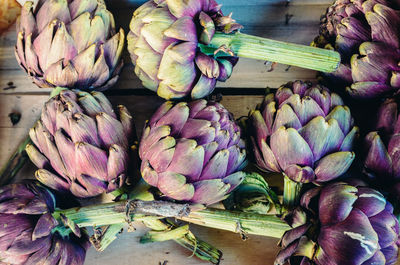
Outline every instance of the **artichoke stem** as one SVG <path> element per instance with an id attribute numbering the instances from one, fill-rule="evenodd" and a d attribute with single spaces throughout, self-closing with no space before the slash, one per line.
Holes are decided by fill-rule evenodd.
<path id="1" fill-rule="evenodd" d="M 15 176 L 16 176 L 19 171 L 24 165 L 28 159 L 28 156 L 25 150 L 25 148 L 28 144 L 32 144 L 32 142 L 29 136 L 29 134 L 20 144 L 5 165 L 1 168 L 0 173 L 0 186 L 6 185 L 6 184 L 10 183 Z M 67 89 L 65 88 L 55 87 L 52 91 L 50 95 L 50 98 L 55 96 L 59 94 L 62 90 Z"/>
<path id="2" fill-rule="evenodd" d="M 299 205 L 301 195 L 302 183 L 300 183 L 293 181 L 283 173 L 284 177 L 284 183 L 283 204 L 287 211 L 288 210 L 294 208 Z"/>
<path id="3" fill-rule="evenodd" d="M 143 223 L 154 231 L 151 231 L 141 238 L 140 242 L 143 243 L 156 242 L 168 240 L 173 240 L 180 245 L 189 250 L 200 259 L 210 262 L 214 264 L 218 264 L 222 256 L 222 252 L 207 243 L 196 238 L 192 232 L 190 232 L 188 225 L 186 225 L 179 227 L 171 223 L 169 225 L 164 222 L 160 220 L 147 220 L 143 222 Z"/>
<path id="4" fill-rule="evenodd" d="M 309 46 L 289 43 L 264 38 L 245 34 L 238 32 L 231 34 L 227 34 L 220 32 L 216 32 L 208 46 L 215 49 L 224 46 L 234 53 L 236 56 L 273 62 L 296 66 L 323 72 L 334 72 L 339 66 L 341 59 L 340 54 L 332 50 L 323 49 Z"/>
<path id="5" fill-rule="evenodd" d="M 202 226 L 239 233 L 244 237 L 248 234 L 267 236 L 279 238 L 290 228 L 286 223 L 277 217 L 268 215 L 251 213 L 229 211 L 218 209 L 208 208 L 195 211 L 191 211 L 191 207 L 185 204 L 180 204 L 162 201 L 151 201 L 126 200 L 122 201 L 88 206 L 55 211 L 53 215 L 57 220 L 61 214 L 79 227 L 102 226 L 106 225 L 117 224 L 134 221 L 148 221 L 157 220 L 166 217 L 172 217 Z"/>
<path id="6" fill-rule="evenodd" d="M 112 225 L 99 227 L 94 229 L 95 230 L 94 235 L 93 235 L 89 238 L 91 243 L 97 251 L 104 251 L 113 241 L 117 239 L 117 235 L 121 233 L 124 227 L 124 223 L 120 223 L 122 224 L 114 224 Z"/>

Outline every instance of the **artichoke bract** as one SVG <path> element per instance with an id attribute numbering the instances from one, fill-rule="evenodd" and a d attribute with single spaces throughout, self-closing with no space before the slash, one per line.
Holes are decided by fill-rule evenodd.
<path id="1" fill-rule="evenodd" d="M 134 12 L 130 25 L 130 31 L 127 36 L 128 44 L 128 50 L 135 65 L 135 73 L 142 81 L 144 86 L 156 92 L 160 96 L 167 99 L 180 98 L 190 95 L 193 99 L 205 97 L 213 91 L 217 80 L 224 81 L 229 78 L 237 61 L 237 57 L 231 56 L 215 56 L 198 50 L 198 45 L 209 44 L 216 30 L 221 29 L 228 33 L 242 27 L 229 17 L 222 15 L 219 5 L 214 1 L 190 1 L 186 3 L 177 1 L 158 1 L 146 2 Z"/>
<path id="2" fill-rule="evenodd" d="M 347 171 L 355 156 L 352 150 L 353 142 L 358 133 L 358 128 L 354 125 L 350 110 L 338 95 L 319 85 L 314 85 L 300 81 L 295 81 L 282 86 L 274 93 L 268 94 L 257 108 L 249 113 L 249 131 L 252 144 L 254 157 L 259 168 L 263 170 L 283 173 L 293 181 L 304 183 L 313 182 L 318 184 L 335 179 Z"/>
<path id="3" fill-rule="evenodd" d="M 342 182 L 336 182 L 323 187 L 317 187 L 306 192 L 301 199 L 301 204 L 308 217 L 308 221 L 286 232 L 279 243 L 282 248 L 276 259 L 275 264 L 284 264 L 287 260 L 294 264 L 308 264 L 325 265 L 329 264 L 352 265 L 368 265 L 372 264 L 387 265 L 396 264 L 398 254 L 399 234 L 399 222 L 393 214 L 393 207 L 382 194 L 372 188 L 355 185 L 355 186 Z"/>
<path id="4" fill-rule="evenodd" d="M 397 93 L 400 87 L 400 68 L 399 64 L 400 60 L 400 18 L 399 11 L 400 5 L 398 1 L 390 0 L 336 0 L 328 9 L 325 15 L 321 18 L 320 35 L 314 40 L 313 45 L 319 47 L 337 50 L 341 55 L 342 62 L 337 71 L 329 74 L 323 74 L 335 83 L 341 82 L 351 96 L 361 98 L 372 98 L 390 94 Z"/>
<path id="5" fill-rule="evenodd" d="M 188 103 L 183 102 L 175 104 L 170 102 L 163 103 L 146 124 L 139 147 L 139 154 L 142 160 L 141 171 L 144 180 L 153 186 L 158 187 L 163 194 L 172 199 L 204 204 L 211 204 L 220 201 L 242 181 L 245 176 L 244 172 L 239 171 L 245 164 L 246 154 L 243 141 L 240 137 L 241 133 L 239 127 L 235 122 L 232 116 L 221 104 L 204 100 L 200 100 Z"/>
<path id="6" fill-rule="evenodd" d="M 375 127 L 375 131 L 369 132 L 365 138 L 365 150 L 364 171 L 371 179 L 376 181 L 379 185 L 390 185 L 397 181 L 400 181 L 400 124 L 399 113 L 400 107 L 397 99 L 388 99 L 383 102 L 378 111 L 378 118 Z"/>
<path id="7" fill-rule="evenodd" d="M 135 72 L 145 87 L 157 92 L 158 96 L 168 99 L 175 99 L 189 96 L 194 99 L 202 98 L 208 95 L 213 91 L 217 81 L 224 81 L 229 78 L 237 61 L 236 56 L 282 63 L 324 71 L 332 72 L 336 69 L 340 61 L 340 56 L 335 52 L 299 45 L 280 42 L 243 34 L 236 30 L 243 27 L 234 21 L 231 16 L 223 16 L 220 6 L 213 0 L 150 0 L 137 9 L 133 14 L 128 35 L 128 50 L 135 65 Z"/>
<path id="8" fill-rule="evenodd" d="M 107 10 L 103 0 L 39 0 L 36 6 L 30 1 L 26 2 L 23 7 L 17 28 L 18 36 L 15 52 L 19 64 L 39 87 L 55 87 L 59 86 L 89 90 L 104 90 L 113 85 L 117 80 L 122 66 L 121 55 L 124 43 L 124 32 L 121 28 L 116 34 L 113 15 Z"/>
<path id="9" fill-rule="evenodd" d="M 80 265 L 84 263 L 86 251 L 90 245 L 86 232 L 84 230 L 80 231 L 79 237 L 69 232 L 57 230 L 58 222 L 52 215 L 56 207 L 59 207 L 58 203 L 54 194 L 42 185 L 35 181 L 26 181 L 21 183 L 4 186 L 0 188 L 0 264 L 22 265 L 45 264 L 53 265 L 62 264 L 73 264 Z"/>
<path id="10" fill-rule="evenodd" d="M 26 150 L 32 162 L 40 169 L 36 171 L 35 177 L 46 185 L 58 191 L 69 191 L 77 197 L 90 197 L 115 190 L 123 185 L 127 176 L 129 157 L 129 142 L 133 126 L 131 115 L 124 106 L 119 106 L 119 112 L 115 113 L 108 99 L 100 92 L 86 92 L 74 90 L 62 90 L 59 95 L 55 96 L 45 103 L 39 120 L 29 133 L 34 145 L 27 145 Z"/>

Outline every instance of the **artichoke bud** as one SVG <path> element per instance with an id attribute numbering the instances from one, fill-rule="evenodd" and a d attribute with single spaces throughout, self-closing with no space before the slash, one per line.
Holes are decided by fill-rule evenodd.
<path id="1" fill-rule="evenodd" d="M 29 264 L 74 264 L 83 265 L 87 249 L 90 245 L 86 231 L 76 228 L 73 234 L 68 227 L 61 226 L 54 216 L 55 207 L 60 208 L 68 208 L 76 206 L 71 198 L 60 197 L 36 181 L 27 180 L 23 182 L 15 184 L 11 184 L 0 188 L 0 250 L 1 262 L 18 265 Z"/>
<path id="2" fill-rule="evenodd" d="M 266 182 L 262 176 L 256 173 L 247 173 L 242 183 L 231 193 L 227 199 L 223 201 L 225 208 L 232 210 L 236 210 L 248 212 L 253 212 L 261 214 L 266 214 L 274 209 L 279 212 L 280 210 L 280 205 L 279 200 L 277 196 L 271 189 Z"/>
<path id="3" fill-rule="evenodd" d="M 139 155 L 142 160 L 141 171 L 143 178 L 147 183 L 158 188 L 167 198 L 181 201 L 185 201 L 195 204 L 213 204 L 222 200 L 244 180 L 245 173 L 240 171 L 246 163 L 246 153 L 243 142 L 240 137 L 240 129 L 230 113 L 219 103 L 203 100 L 198 100 L 190 103 L 183 102 L 177 103 L 167 102 L 160 106 L 146 125 L 139 146 Z"/>
<path id="4" fill-rule="evenodd" d="M 104 1 L 92 0 L 87 1 L 75 0 L 71 1 L 63 0 L 57 1 L 48 0 L 39 2 L 35 7 L 31 1 L 27 1 L 23 7 L 17 29 L 18 35 L 15 53 L 17 60 L 22 68 L 27 72 L 34 83 L 41 87 L 55 87 L 59 86 L 89 90 L 105 90 L 116 83 L 123 63 L 120 59 L 123 48 L 125 35 L 122 29 L 116 32 L 113 15 L 106 9 Z"/>
<path id="5" fill-rule="evenodd" d="M 400 117 L 399 113 L 400 107 L 398 98 L 391 98 L 386 100 L 379 106 L 376 123 L 373 126 L 373 130 L 366 135 L 364 142 L 364 172 L 373 182 L 384 190 L 388 190 L 392 189 L 394 185 L 400 181 L 400 161 L 398 158 L 400 147 L 399 135 L 400 131 Z"/>
<path id="6" fill-rule="evenodd" d="M 295 182 L 307 183 L 312 182 L 317 184 L 336 179 L 347 171 L 354 159 L 353 144 L 358 135 L 358 129 L 355 125 L 349 109 L 343 102 L 339 95 L 331 92 L 325 87 L 300 81 L 295 81 L 282 86 L 274 93 L 269 93 L 255 111 L 250 111 L 249 118 L 249 131 L 254 157 L 259 168 L 266 171 L 283 173 Z"/>
<path id="7" fill-rule="evenodd" d="M 298 260 L 302 260 L 302 264 L 314 264 L 318 265 L 329 264 L 352 264 L 356 265 L 373 264 L 382 264 L 389 265 L 396 264 L 398 253 L 399 233 L 399 224 L 397 219 L 393 214 L 393 207 L 382 194 L 371 188 L 363 186 L 355 186 L 342 182 L 334 182 L 325 186 L 312 189 L 303 194 L 301 202 L 302 210 L 306 211 L 308 215 L 307 222 L 285 232 L 280 242 L 282 249 L 277 256 L 275 264 L 283 264 L 288 261 L 292 263 Z"/>
<path id="8" fill-rule="evenodd" d="M 59 95 L 54 96 L 46 102 L 39 120 L 35 126 L 31 129 L 29 134 L 34 144 L 27 146 L 26 151 L 31 160 L 39 169 L 35 174 L 36 178 L 49 187 L 62 192 L 72 192 L 75 196 L 84 198 L 99 195 L 105 192 L 110 192 L 122 186 L 127 178 L 130 151 L 130 146 L 136 138 L 131 136 L 134 131 L 132 117 L 125 107 L 118 107 L 119 113 L 117 114 L 108 100 L 102 93 L 98 92 L 89 93 L 76 90 L 62 90 Z"/>
<path id="9" fill-rule="evenodd" d="M 229 16 L 223 16 L 219 5 L 214 1 L 196 0 L 184 1 L 180 0 L 168 1 L 158 1 L 150 0 L 136 10 L 130 24 L 130 31 L 128 35 L 128 50 L 135 65 L 135 73 L 141 80 L 144 86 L 156 92 L 160 96 L 167 99 L 176 99 L 189 96 L 196 99 L 209 95 L 214 89 L 217 80 L 224 81 L 228 79 L 237 60 L 233 54 L 225 53 L 216 53 L 220 50 L 209 45 L 216 31 L 232 32 L 242 27 Z"/>
<path id="10" fill-rule="evenodd" d="M 392 77 L 399 71 L 400 53 L 399 31 L 400 27 L 399 11 L 400 6 L 394 1 L 372 1 L 368 0 L 352 1 L 348 1 L 336 0 L 327 10 L 320 20 L 320 35 L 316 37 L 312 45 L 317 47 L 331 49 L 333 48 L 341 54 L 341 64 L 335 72 L 322 74 L 327 82 L 343 88 L 353 97 L 365 99 L 371 99 L 396 94 L 400 87 L 399 83 L 392 80 L 396 77 Z M 369 46 L 368 53 L 365 52 L 365 46 Z"/>

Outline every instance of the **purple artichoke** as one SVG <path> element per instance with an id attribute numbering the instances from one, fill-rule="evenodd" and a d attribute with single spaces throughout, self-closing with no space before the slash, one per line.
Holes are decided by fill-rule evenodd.
<path id="1" fill-rule="evenodd" d="M 18 36 L 15 52 L 19 64 L 39 87 L 55 87 L 59 86 L 89 90 L 104 90 L 116 83 L 122 66 L 121 55 L 123 48 L 125 35 L 122 29 L 116 34 L 113 15 L 107 10 L 103 0 L 39 0 L 35 7 L 32 1 L 27 1 L 23 7 L 17 28 Z"/>
<path id="2" fill-rule="evenodd" d="M 353 120 L 349 109 L 338 95 L 330 92 L 327 88 L 317 85 L 297 81 L 280 87 L 275 93 L 268 94 L 259 106 L 249 114 L 250 135 L 253 146 L 253 150 L 256 162 L 259 168 L 267 171 L 284 172 L 292 181 L 306 183 L 310 182 L 319 183 L 329 181 L 338 177 L 347 171 L 355 156 L 352 150 L 353 142 L 358 133 L 358 128 L 353 125 Z"/>
<path id="3" fill-rule="evenodd" d="M 210 204 L 220 201 L 242 181 L 245 175 L 240 169 L 244 166 L 246 153 L 244 147 L 244 143 L 240 137 L 240 129 L 229 112 L 219 103 L 199 100 L 188 103 L 183 102 L 175 104 L 171 102 L 164 103 L 155 113 L 145 127 L 139 148 L 139 154 L 142 160 L 141 170 L 144 180 L 153 186 L 158 187 L 161 192 L 172 199 L 205 204 Z"/>
<path id="4" fill-rule="evenodd" d="M 80 237 L 70 233 L 60 233 L 57 229 L 58 221 L 52 215 L 57 205 L 55 195 L 49 190 L 35 181 L 28 181 L 18 184 L 13 184 L 0 188 L 0 264 L 25 265 L 47 264 L 52 265 L 70 264 L 79 265 L 84 263 L 86 251 L 90 245 L 86 232 L 82 231 Z"/>
<path id="5" fill-rule="evenodd" d="M 377 181 L 381 185 L 390 185 L 396 182 L 400 181 L 400 126 L 399 111 L 400 107 L 395 99 L 388 99 L 383 102 L 378 111 L 378 118 L 375 127 L 375 131 L 368 133 L 365 139 L 366 155 L 364 163 L 364 172 L 372 179 Z"/>
<path id="6" fill-rule="evenodd" d="M 328 9 L 326 14 L 321 18 L 320 35 L 314 40 L 313 45 L 324 48 L 335 49 L 341 54 L 342 62 L 337 71 L 332 74 L 324 74 L 337 85 L 338 81 L 347 86 L 347 92 L 352 96 L 362 98 L 372 98 L 389 94 L 397 93 L 400 87 L 400 68 L 399 64 L 400 60 L 400 16 L 399 9 L 400 5 L 398 1 L 390 0 L 337 0 Z"/>
<path id="7" fill-rule="evenodd" d="M 124 184 L 127 174 L 129 141 L 132 130 L 132 117 L 124 106 L 119 106 L 119 111 L 116 115 L 108 99 L 100 92 L 89 93 L 75 90 L 62 90 L 59 94 L 46 102 L 39 120 L 29 133 L 34 145 L 28 145 L 26 149 L 31 160 L 39 169 L 35 174 L 38 180 L 51 188 L 61 191 L 69 191 L 79 197 L 89 197 L 112 191 L 120 187 Z"/>
<path id="8" fill-rule="evenodd" d="M 173 99 L 185 97 L 189 95 L 195 99 L 201 98 L 208 95 L 213 91 L 217 81 L 226 81 L 230 76 L 238 58 L 225 53 L 221 56 L 217 56 L 211 51 L 202 50 L 200 46 L 209 44 L 217 30 L 229 33 L 242 27 L 229 16 L 223 16 L 219 5 L 213 0 L 191 0 L 187 1 L 177 0 L 150 0 L 136 10 L 130 24 L 130 31 L 127 37 L 128 43 L 128 50 L 135 65 L 135 73 L 141 80 L 144 86 L 156 92 L 161 97 L 168 99 Z"/>
<path id="9" fill-rule="evenodd" d="M 359 186 L 354 186 L 341 182 L 330 184 L 324 187 L 317 187 L 306 192 L 301 199 L 301 205 L 308 214 L 308 221 L 285 233 L 280 242 L 282 249 L 278 255 L 275 264 L 283 264 L 288 260 L 290 264 L 343 265 L 387 265 L 396 264 L 398 254 L 399 234 L 399 224 L 393 213 L 393 208 L 383 195 L 371 188 Z"/>

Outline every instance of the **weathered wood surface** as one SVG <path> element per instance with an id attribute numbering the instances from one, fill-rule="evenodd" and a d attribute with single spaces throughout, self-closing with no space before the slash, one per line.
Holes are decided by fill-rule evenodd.
<path id="1" fill-rule="evenodd" d="M 14 56 L 14 47 L 16 36 L 14 26 L 0 37 L 0 167 L 4 164 L 17 145 L 25 136 L 39 115 L 43 104 L 48 97 L 49 89 L 38 89 L 19 67 Z M 286 0 L 220 0 L 225 13 L 233 12 L 233 17 L 244 26 L 243 32 L 255 35 L 302 44 L 309 44 L 318 33 L 319 18 L 331 1 L 327 0 L 292 0 L 288 6 Z M 280 64 L 270 73 L 262 61 L 241 59 L 235 69 L 232 77 L 225 83 L 218 83 L 218 91 L 224 94 L 222 102 L 236 117 L 244 116 L 261 101 L 265 87 L 277 87 L 283 83 L 297 79 L 314 80 L 316 72 Z M 172 242 L 155 243 L 141 246 L 138 242 L 139 237 L 147 230 L 137 223 L 135 233 L 125 233 L 104 252 L 98 253 L 93 248 L 89 250 L 85 264 L 116 264 L 120 265 L 137 264 L 157 265 L 166 261 L 170 264 L 207 264 L 195 258 L 188 258 L 192 254 Z M 243 242 L 237 234 L 199 227 L 191 226 L 198 237 L 219 248 L 224 254 L 221 264 L 271 265 L 278 250 L 276 239 L 253 236 L 247 241 Z M 125 104 L 133 114 L 138 132 L 140 134 L 145 121 L 163 101 L 144 89 L 140 82 L 133 73 L 133 67 L 130 62 L 128 53 L 124 51 L 124 58 L 126 65 L 115 88 L 108 93 L 113 104 Z M 142 4 L 144 0 L 108 0 L 109 7 L 116 17 L 116 22 L 126 30 L 134 8 Z M 18 179 L 32 178 L 35 167 L 29 163 L 19 172 Z M 13 112 L 21 113 L 21 120 L 13 126 L 8 115 Z"/>

